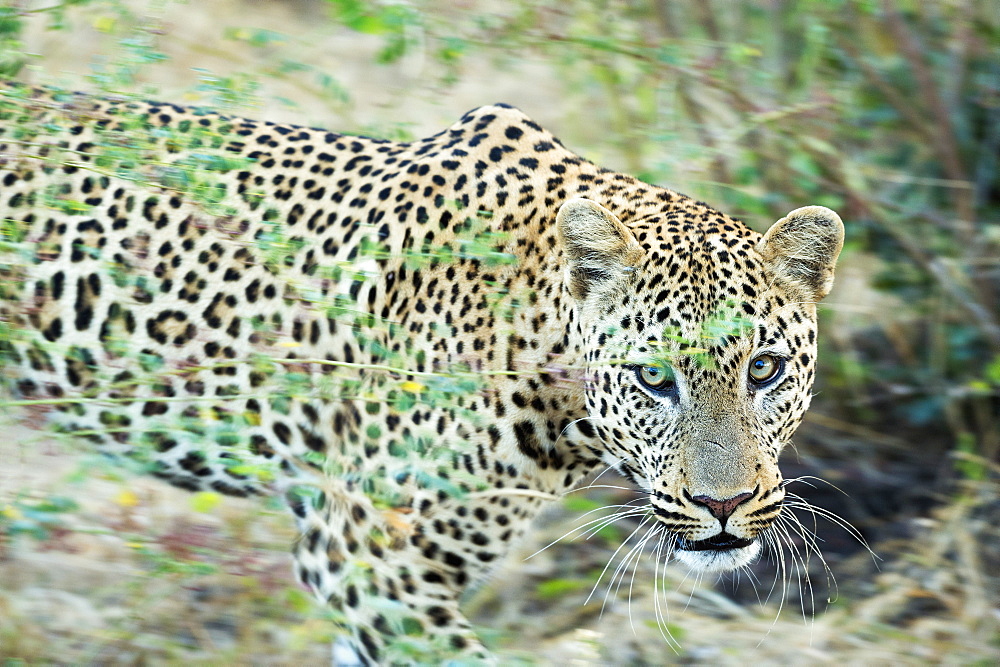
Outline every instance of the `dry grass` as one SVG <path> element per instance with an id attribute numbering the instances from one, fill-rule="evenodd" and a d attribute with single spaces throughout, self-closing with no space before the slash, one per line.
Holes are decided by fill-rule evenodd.
<path id="1" fill-rule="evenodd" d="M 625 552 L 613 553 L 635 526 L 623 526 L 586 540 L 565 540 L 527 558 L 566 532 L 580 510 L 558 506 L 544 516 L 532 536 L 465 605 L 469 613 L 504 660 L 541 664 L 794 663 L 990 664 L 1000 658 L 1000 579 L 997 575 L 1000 535 L 995 521 L 1000 502 L 996 487 L 981 485 L 962 500 L 939 507 L 930 517 L 912 522 L 910 535 L 902 539 L 881 539 L 874 546 L 880 558 L 877 568 L 868 554 L 829 555 L 838 590 L 828 590 L 821 568 L 811 573 L 819 613 L 804 616 L 797 600 L 798 582 L 783 597 L 780 584 L 772 591 L 773 565 L 763 562 L 755 568 L 762 605 L 742 590 L 693 579 L 680 569 L 658 567 L 651 553 L 643 554 L 608 593 L 609 574 L 591 595 L 597 576 L 610 560 L 614 571 Z M 35 664 L 136 664 L 143 663 L 326 664 L 330 629 L 321 610 L 294 582 L 287 548 L 293 538 L 290 517 L 252 502 L 224 499 L 208 512 L 196 510 L 193 496 L 148 478 L 127 476 L 100 459 L 17 426 L 7 426 L 0 454 L 3 461 L 0 506 L 63 495 L 79 501 L 79 510 L 62 514 L 47 539 L 5 536 L 0 551 L 0 641 L 3 658 Z M 599 492 L 594 502 L 617 502 L 606 492 Z M 665 610 L 665 624 L 657 623 L 657 606 Z M 821 526 L 821 536 L 835 529 Z"/>

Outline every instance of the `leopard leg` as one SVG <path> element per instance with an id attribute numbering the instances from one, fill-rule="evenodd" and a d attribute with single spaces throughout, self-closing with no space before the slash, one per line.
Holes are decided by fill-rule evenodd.
<path id="1" fill-rule="evenodd" d="M 376 510 L 367 496 L 356 493 L 325 494 L 318 507 L 300 508 L 298 512 L 302 533 L 294 550 L 299 578 L 323 601 L 333 608 L 336 622 L 344 632 L 344 638 L 334 646 L 335 661 L 351 664 L 356 656 L 358 664 L 437 663 L 447 660 L 458 660 L 465 664 L 494 664 L 493 659 L 459 609 L 459 600 L 465 578 L 442 563 L 427 557 L 404 526 L 395 525 L 385 517 L 393 510 Z"/>

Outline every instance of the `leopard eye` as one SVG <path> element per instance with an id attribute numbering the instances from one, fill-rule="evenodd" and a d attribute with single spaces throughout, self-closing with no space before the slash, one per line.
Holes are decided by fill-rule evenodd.
<path id="1" fill-rule="evenodd" d="M 641 366 L 636 368 L 638 376 L 641 382 L 649 388 L 656 391 L 665 391 L 672 387 L 674 383 L 673 375 L 670 370 L 659 366 Z"/>
<path id="2" fill-rule="evenodd" d="M 752 383 L 758 385 L 764 385 L 772 381 L 778 377 L 782 371 L 784 366 L 784 361 L 782 358 L 766 354 L 762 354 L 754 358 L 750 363 L 748 373 Z"/>

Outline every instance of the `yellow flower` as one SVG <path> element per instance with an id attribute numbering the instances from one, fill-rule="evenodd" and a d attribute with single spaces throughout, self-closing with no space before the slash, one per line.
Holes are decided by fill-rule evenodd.
<path id="1" fill-rule="evenodd" d="M 139 504 L 139 498 L 134 492 L 128 489 L 123 489 L 115 498 L 115 502 L 123 507 L 133 507 Z"/>
<path id="2" fill-rule="evenodd" d="M 401 390 L 411 393 L 419 393 L 427 388 L 420 383 L 415 381 L 404 381 L 400 386 Z"/>
<path id="3" fill-rule="evenodd" d="M 220 494 L 213 492 L 200 492 L 195 494 L 191 498 L 191 505 L 194 510 L 198 512 L 205 513 L 209 512 L 220 503 L 221 499 Z"/>

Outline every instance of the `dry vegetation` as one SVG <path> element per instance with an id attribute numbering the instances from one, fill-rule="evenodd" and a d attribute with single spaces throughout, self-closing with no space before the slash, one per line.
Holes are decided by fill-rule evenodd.
<path id="1" fill-rule="evenodd" d="M 700 196 L 762 227 L 796 205 L 819 203 L 839 209 L 850 230 L 837 288 L 824 312 L 824 367 L 814 409 L 785 462 L 786 477 L 817 475 L 836 485 L 801 486 L 799 493 L 850 521 L 871 542 L 877 561 L 845 530 L 820 520 L 821 547 L 836 584 L 816 557 L 807 564 L 809 587 L 796 572 L 772 585 L 776 563 L 759 562 L 752 581 L 697 581 L 644 555 L 612 579 L 625 554 L 616 550 L 635 525 L 610 525 L 589 539 L 566 539 L 531 557 L 572 528 L 574 518 L 602 504 L 621 502 L 627 491 L 601 488 L 573 497 L 544 517 L 532 539 L 468 600 L 468 611 L 507 663 L 586 664 L 906 663 L 993 664 L 1000 660 L 1000 500 L 997 459 L 1000 448 L 1000 179 L 1000 26 L 992 2 L 750 2 L 737 11 L 729 2 L 509 2 L 499 14 L 492 3 L 369 4 L 349 1 L 59 2 L 3 1 L 0 10 L 0 68 L 22 80 L 91 91 L 139 91 L 162 99 L 218 104 L 241 114 L 400 138 L 438 131 L 471 107 L 496 101 L 516 104 L 591 159 Z M 29 429 L 34 415 L 6 410 L 0 441 L 0 657 L 7 664 L 328 663 L 330 626 L 290 573 L 291 526 L 280 508 L 180 492 L 112 465 L 77 444 Z"/>

